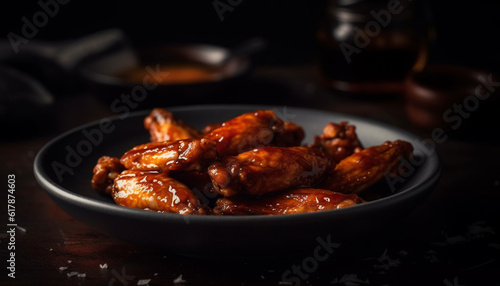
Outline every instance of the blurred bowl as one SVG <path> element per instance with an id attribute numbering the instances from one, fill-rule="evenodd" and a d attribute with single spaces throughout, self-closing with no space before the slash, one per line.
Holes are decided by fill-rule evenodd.
<path id="1" fill-rule="evenodd" d="M 498 86 L 498 78 L 489 72 L 460 66 L 446 65 L 427 66 L 423 71 L 411 74 L 405 80 L 406 111 L 409 118 L 415 125 L 428 130 L 439 128 L 457 133 L 470 134 L 476 132 L 481 127 L 494 124 L 494 116 L 499 105 Z"/>
<path id="2" fill-rule="evenodd" d="M 242 78 L 249 73 L 251 66 L 250 58 L 242 55 L 231 57 L 231 50 L 223 47 L 197 44 L 177 44 L 140 50 L 134 54 L 129 50 L 124 50 L 108 55 L 90 60 L 80 68 L 80 74 L 91 91 L 107 104 L 116 109 L 119 104 L 127 104 L 133 108 L 142 109 L 157 106 L 169 106 L 186 104 L 219 102 L 223 101 L 232 88 L 235 88 Z M 219 63 L 230 56 L 223 64 Z"/>
<path id="3" fill-rule="evenodd" d="M 249 73 L 251 66 L 250 55 L 265 47 L 265 41 L 260 38 L 252 38 L 235 47 L 228 48 L 217 46 L 198 44 L 175 44 L 136 50 L 122 30 L 110 29 L 97 32 L 80 38 L 55 42 L 33 40 L 16 54 L 9 41 L 0 41 L 0 63 L 4 63 L 26 72 L 42 82 L 52 93 L 64 96 L 84 91 L 93 93 L 115 111 L 130 109 L 145 109 L 156 106 L 167 106 L 197 103 L 225 102 L 234 97 L 234 90 L 242 78 Z"/>

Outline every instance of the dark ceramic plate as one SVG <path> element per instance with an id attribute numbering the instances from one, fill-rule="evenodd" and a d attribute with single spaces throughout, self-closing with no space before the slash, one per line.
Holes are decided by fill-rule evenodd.
<path id="1" fill-rule="evenodd" d="M 201 128 L 210 123 L 220 122 L 244 113 L 260 109 L 274 109 L 279 117 L 286 120 L 291 120 L 303 126 L 306 131 L 306 142 L 310 142 L 314 135 L 321 133 L 324 125 L 329 122 L 348 121 L 356 126 L 359 137 L 365 146 L 378 145 L 387 140 L 403 139 L 412 143 L 419 161 L 410 166 L 407 176 L 383 184 L 393 187 L 387 196 L 362 204 L 343 209 L 302 214 L 271 216 L 188 216 L 167 214 L 127 208 L 116 205 L 111 198 L 99 194 L 90 187 L 93 166 L 101 155 L 120 156 L 131 147 L 149 141 L 149 135 L 143 126 L 143 120 L 148 111 L 132 113 L 127 116 L 123 114 L 97 122 L 90 123 L 64 133 L 47 144 L 37 155 L 34 166 L 35 176 L 39 183 L 62 209 L 72 216 L 119 238 L 138 244 L 186 255 L 229 257 L 250 255 L 265 256 L 285 255 L 306 251 L 310 252 L 318 243 L 318 239 L 340 241 L 363 237 L 407 213 L 420 204 L 439 179 L 441 168 L 437 153 L 426 149 L 420 138 L 403 130 L 366 119 L 346 115 L 315 110 L 275 106 L 218 105 L 169 108 L 174 114 L 197 128 Z"/>

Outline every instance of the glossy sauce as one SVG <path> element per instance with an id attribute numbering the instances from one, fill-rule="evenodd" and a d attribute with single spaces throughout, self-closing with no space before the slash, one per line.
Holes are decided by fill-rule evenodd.
<path id="1" fill-rule="evenodd" d="M 156 108 L 144 119 L 144 127 L 150 132 L 151 138 L 151 142 L 176 141 L 177 140 L 187 139 L 199 137 L 200 132 L 186 123 L 180 119 L 175 117 L 173 113 L 161 108 Z"/>
<path id="2" fill-rule="evenodd" d="M 119 73 L 117 76 L 130 83 L 138 84 L 142 84 L 145 79 L 150 83 L 169 84 L 187 84 L 217 81 L 222 76 L 215 69 L 204 66 L 191 63 L 186 63 L 184 64 L 162 64 L 158 70 L 154 68 L 148 69 L 142 66 Z"/>
<path id="3" fill-rule="evenodd" d="M 214 210 L 214 214 L 221 215 L 268 215 L 289 214 L 313 212 L 324 210 L 329 210 L 342 208 L 358 204 L 364 202 L 361 198 L 353 194 L 348 195 L 320 189 L 308 188 L 303 188 L 272 194 L 265 197 L 257 198 L 235 197 L 219 199 Z"/>
<path id="4" fill-rule="evenodd" d="M 91 182 L 92 187 L 102 193 L 106 194 L 110 194 L 112 190 L 112 186 L 115 178 L 126 168 L 121 164 L 119 158 L 107 156 L 103 156 L 99 158 L 97 163 L 93 170 L 93 176 Z"/>
<path id="5" fill-rule="evenodd" d="M 221 124 L 220 127 L 213 129 L 209 126 L 210 132 L 204 135 L 204 137 L 213 140 L 217 142 L 217 151 L 221 156 L 232 155 L 236 155 L 240 153 L 257 147 L 266 146 L 272 143 L 276 134 L 284 129 L 283 121 L 275 116 L 274 110 L 259 110 L 258 111 L 243 114 Z"/>
<path id="6" fill-rule="evenodd" d="M 200 213 L 201 202 L 188 187 L 182 183 L 162 173 L 125 170 L 115 180 L 113 188 L 112 196 L 115 202 L 119 205 L 127 207 L 163 212 L 185 214 L 193 214 Z"/>
<path id="7" fill-rule="evenodd" d="M 337 164 L 334 170 L 320 185 L 321 188 L 344 193 L 353 193 L 357 194 L 363 192 L 370 186 L 381 180 L 389 172 L 393 172 L 398 166 L 402 159 L 409 160 L 413 150 L 413 146 L 408 142 L 400 140 L 392 142 L 388 141 L 381 145 L 367 148 L 360 151 L 344 159 Z"/>
<path id="8" fill-rule="evenodd" d="M 300 147 L 296 147 L 263 147 L 251 150 L 240 154 L 236 156 L 227 157 L 221 161 L 215 162 L 208 167 L 208 173 L 212 180 L 217 191 L 224 196 L 231 196 L 239 194 L 254 195 L 263 195 L 268 193 L 303 186 L 311 186 L 317 183 L 327 171 L 333 170 L 335 163 L 318 148 Z"/>
<path id="9" fill-rule="evenodd" d="M 187 139 L 183 140 L 147 143 L 142 145 L 137 146 L 125 153 L 122 157 L 120 161 L 127 169 L 145 171 L 162 171 L 166 172 L 178 170 L 181 171 L 202 171 L 212 161 L 216 158 L 216 142 L 208 139 Z"/>

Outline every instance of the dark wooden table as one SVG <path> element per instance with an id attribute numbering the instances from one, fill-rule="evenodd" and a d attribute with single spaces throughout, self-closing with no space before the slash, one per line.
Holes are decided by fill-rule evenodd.
<path id="1" fill-rule="evenodd" d="M 56 135 L 86 122 L 112 115 L 110 108 L 86 92 L 57 98 L 54 127 L 23 138 L 14 138 L 8 134 L 1 134 L 0 151 L 0 172 L 4 185 L 2 199 L 0 246 L 2 273 L 0 285 L 142 285 L 184 285 L 291 285 L 281 281 L 285 271 L 294 269 L 294 265 L 301 265 L 307 256 L 297 256 L 284 258 L 229 261 L 188 258 L 141 247 L 119 240 L 74 219 L 61 210 L 46 194 L 36 182 L 33 173 L 33 161 L 39 149 Z M 297 273 L 301 285 L 500 285 L 500 206 L 500 146 L 497 140 L 474 137 L 458 139 L 454 137 L 435 145 L 443 163 L 443 175 L 438 185 L 429 197 L 409 215 L 398 219 L 383 232 L 362 238 L 363 243 L 342 243 L 328 259 L 319 263 L 314 271 Z M 363 116 L 404 128 L 423 138 L 430 138 L 430 131 L 420 130 L 413 126 L 406 117 L 403 98 L 399 97 L 376 100 L 356 99 L 338 95 L 324 90 L 315 67 L 311 65 L 285 67 L 260 67 L 235 96 L 238 102 L 275 104 L 308 107 Z M 15 174 L 16 222 L 20 227 L 15 230 L 15 279 L 8 277 L 9 242 L 10 238 L 6 205 L 8 190 L 6 186 L 9 174 Z M 484 132 L 499 132 L 498 126 Z M 256 97 L 251 94 L 265 94 Z"/>

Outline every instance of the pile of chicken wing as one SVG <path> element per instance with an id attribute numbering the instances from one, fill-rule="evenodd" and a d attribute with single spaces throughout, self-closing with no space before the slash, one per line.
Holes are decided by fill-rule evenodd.
<path id="1" fill-rule="evenodd" d="M 342 208 L 366 202 L 359 196 L 386 175 L 396 175 L 400 161 L 412 157 L 413 148 L 410 143 L 398 140 L 363 149 L 353 126 L 345 122 L 326 124 L 321 135 L 317 135 L 311 144 L 302 144 L 305 134 L 303 128 L 292 122 L 285 122 L 276 116 L 272 110 L 259 110 L 241 115 L 222 123 L 210 124 L 202 130 L 197 130 L 164 109 L 156 108 L 143 121 L 151 137 L 151 142 L 137 146 L 126 152 L 121 158 L 104 156 L 99 159 L 93 170 L 92 187 L 98 191 L 111 196 L 119 206 L 169 213 L 207 215 L 268 215 L 301 213 Z"/>

